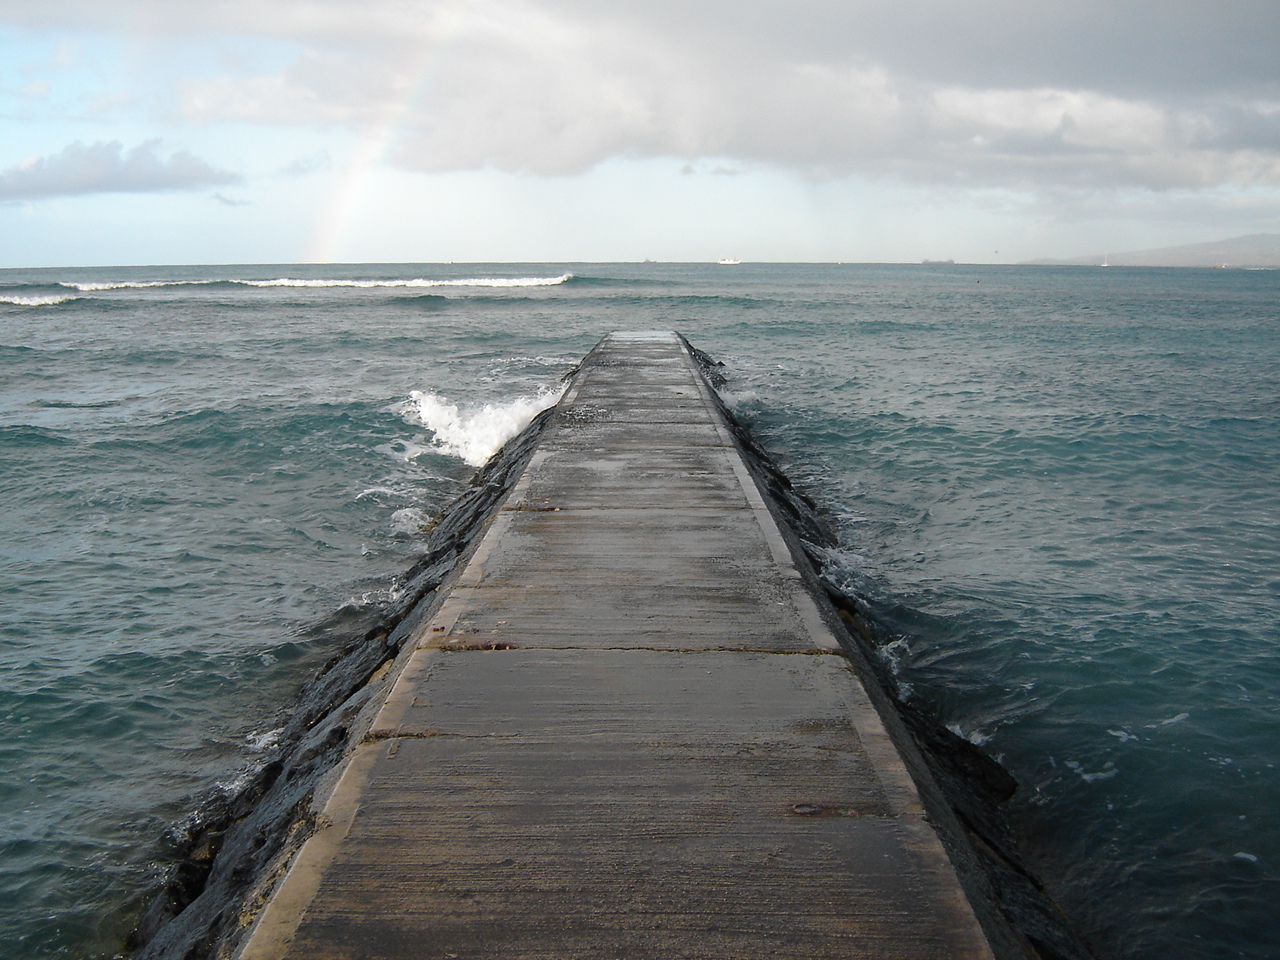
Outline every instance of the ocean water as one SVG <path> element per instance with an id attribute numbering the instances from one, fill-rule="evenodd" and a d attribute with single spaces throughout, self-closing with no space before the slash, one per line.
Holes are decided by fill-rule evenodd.
<path id="1" fill-rule="evenodd" d="M 675 328 L 727 365 L 726 397 L 798 483 L 826 507 L 842 538 L 831 558 L 841 582 L 868 597 L 888 641 L 883 652 L 916 702 L 1002 760 L 1023 785 L 1011 808 L 1023 851 L 1103 958 L 1259 958 L 1279 956 L 1280 798 L 1280 271 L 837 265 L 492 264 L 115 268 L 0 271 L 0 944 L 12 958 L 75 958 L 113 953 L 155 869 L 166 832 L 205 790 L 233 781 L 268 746 L 294 691 L 389 594 L 419 547 L 418 528 L 460 491 L 477 463 L 559 393 L 561 376 L 610 329 Z"/>

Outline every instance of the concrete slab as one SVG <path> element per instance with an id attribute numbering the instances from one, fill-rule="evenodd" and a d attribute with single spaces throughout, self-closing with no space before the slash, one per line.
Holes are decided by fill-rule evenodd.
<path id="1" fill-rule="evenodd" d="M 837 647 L 689 352 L 674 334 L 644 332 L 609 336 L 586 358 L 528 468 L 405 658 L 390 693 L 319 814 L 317 832 L 307 841 L 246 942 L 240 960 L 639 958 L 989 958 L 991 954 L 908 775 L 859 681 Z"/>

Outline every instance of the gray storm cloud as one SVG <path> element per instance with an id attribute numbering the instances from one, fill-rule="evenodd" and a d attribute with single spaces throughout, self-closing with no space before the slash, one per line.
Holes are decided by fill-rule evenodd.
<path id="1" fill-rule="evenodd" d="M 149 192 L 194 189 L 237 182 L 240 178 L 234 174 L 216 169 L 188 152 L 175 152 L 166 157 L 160 156 L 160 140 L 150 140 L 126 151 L 120 142 L 74 143 L 52 156 L 31 158 L 0 172 L 0 201 L 18 201 L 111 192 Z"/>
<path id="2" fill-rule="evenodd" d="M 687 2 L 591 0 L 414 0 L 368 5 L 350 0 L 215 1 L 203 4 L 156 0 L 98 5 L 60 0 L 36 6 L 1 0 L 10 21 L 62 17 L 104 29 L 127 6 L 132 23 L 157 34 L 190 35 L 192 30 L 270 37 L 293 48 L 292 63 L 274 72 L 191 77 L 182 82 L 179 115 L 187 121 L 346 126 L 389 142 L 391 160 L 404 168 L 437 171 L 488 167 L 546 175 L 574 174 L 614 157 L 710 158 L 794 169 L 810 176 L 887 175 L 911 182 L 983 185 L 1181 188 L 1280 183 L 1280 87 L 1274 41 L 1280 34 L 1280 2 L 1240 0 L 1222 6 L 1171 0 L 1152 2 L 957 0 L 948 3 L 893 0 Z"/>

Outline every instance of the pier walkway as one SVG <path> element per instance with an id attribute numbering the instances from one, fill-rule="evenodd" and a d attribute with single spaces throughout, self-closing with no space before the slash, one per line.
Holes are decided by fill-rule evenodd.
<path id="1" fill-rule="evenodd" d="M 240 960 L 320 960 L 462 958 L 477 960 L 674 960 L 678 958 L 915 958 L 989 958 L 991 954 L 896 749 L 814 601 L 690 351 L 674 333 L 611 334 L 586 357 L 525 471 L 401 665 L 401 675 L 323 806 L 319 824 L 261 914 Z"/>

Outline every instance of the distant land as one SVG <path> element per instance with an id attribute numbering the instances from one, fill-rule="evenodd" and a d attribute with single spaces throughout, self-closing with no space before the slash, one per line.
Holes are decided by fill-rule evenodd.
<path id="1" fill-rule="evenodd" d="M 1217 241 L 1137 251 L 1104 253 L 1067 259 L 1040 259 L 1023 262 L 1038 265 L 1086 265 L 1188 267 L 1213 267 L 1246 268 L 1251 267 L 1280 268 L 1280 234 L 1256 234 Z"/>

